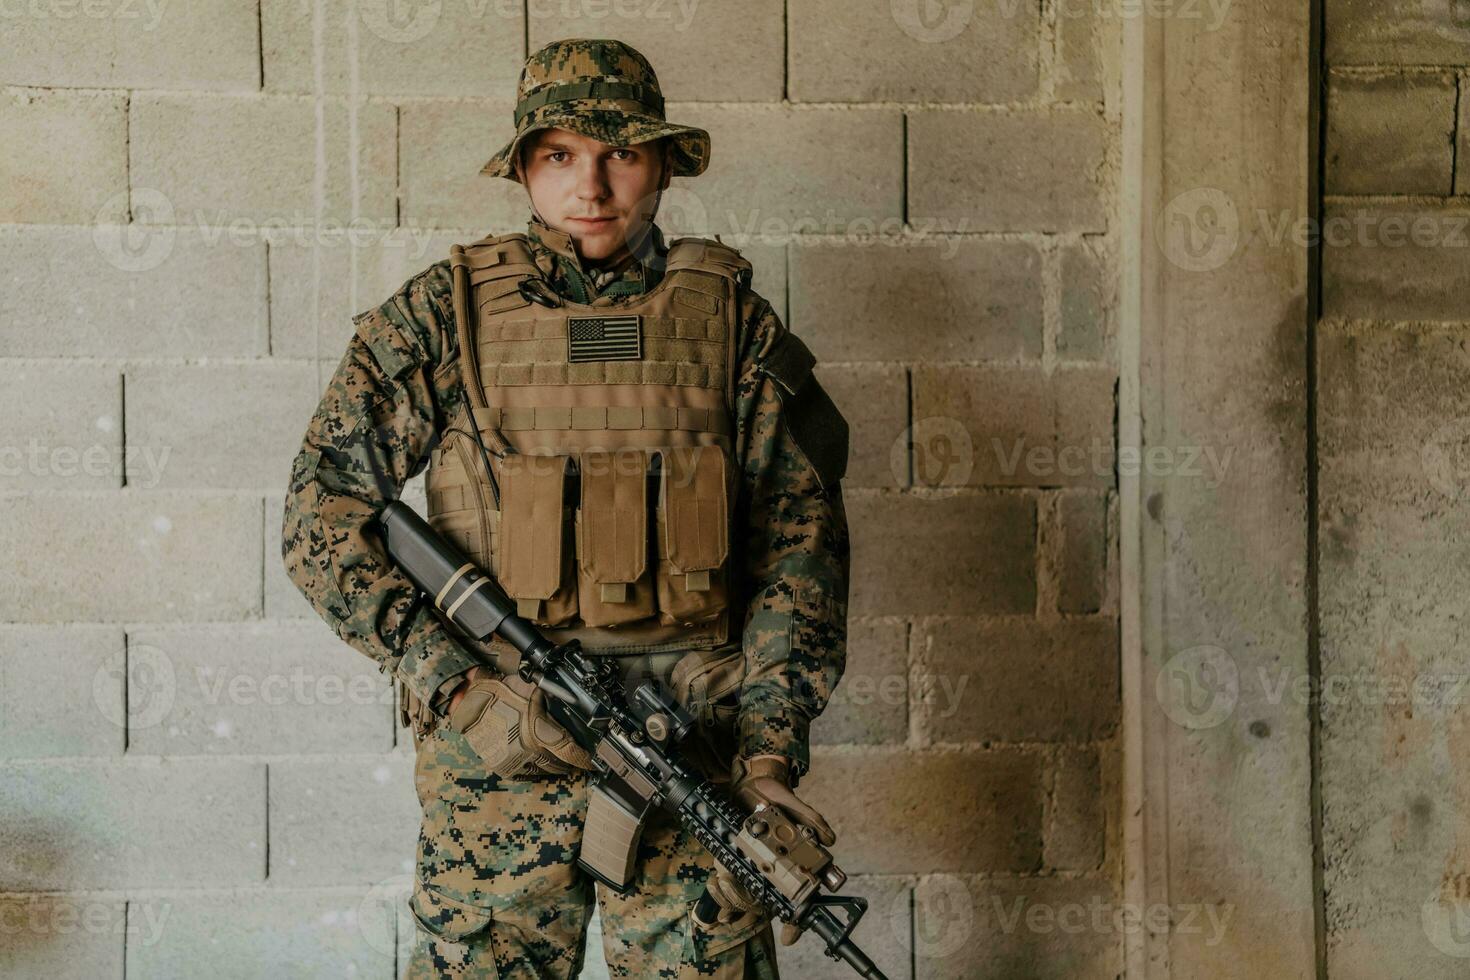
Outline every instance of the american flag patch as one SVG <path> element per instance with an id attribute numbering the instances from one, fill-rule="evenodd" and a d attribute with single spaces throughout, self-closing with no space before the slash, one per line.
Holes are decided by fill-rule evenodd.
<path id="1" fill-rule="evenodd" d="M 568 362 L 641 359 L 641 317 L 636 315 L 602 317 L 568 317 Z"/>

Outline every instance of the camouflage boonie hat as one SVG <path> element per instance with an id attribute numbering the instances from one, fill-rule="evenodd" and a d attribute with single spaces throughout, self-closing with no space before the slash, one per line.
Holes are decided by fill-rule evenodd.
<path id="1" fill-rule="evenodd" d="M 613 145 L 633 145 L 666 136 L 673 137 L 673 175 L 696 176 L 706 169 L 710 154 L 710 138 L 707 130 L 671 124 L 665 119 L 663 98 L 654 70 L 645 57 L 626 43 L 607 39 L 565 39 L 546 45 L 528 57 L 520 78 L 515 116 L 516 136 L 486 164 L 480 173 L 517 180 L 513 165 L 524 137 L 540 129 L 561 128 Z"/>

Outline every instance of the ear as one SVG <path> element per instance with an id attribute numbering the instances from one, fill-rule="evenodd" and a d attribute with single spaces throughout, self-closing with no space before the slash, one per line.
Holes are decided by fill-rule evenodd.
<path id="1" fill-rule="evenodd" d="M 663 161 L 661 171 L 660 191 L 668 189 L 671 182 L 674 159 L 674 144 L 672 138 L 665 138 L 663 149 Z"/>

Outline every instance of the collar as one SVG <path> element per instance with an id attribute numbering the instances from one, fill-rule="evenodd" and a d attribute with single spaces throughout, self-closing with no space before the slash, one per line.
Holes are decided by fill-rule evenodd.
<path id="1" fill-rule="evenodd" d="M 533 214 L 527 225 L 527 237 L 537 267 L 557 291 L 570 294 L 576 301 L 591 302 L 614 286 L 619 294 L 642 293 L 662 279 L 662 262 L 646 267 L 638 261 L 635 250 L 631 250 L 615 263 L 605 267 L 584 268 L 570 234 L 548 226 L 540 217 Z M 665 256 L 668 248 L 661 230 L 654 222 L 648 225 L 656 255 Z"/>

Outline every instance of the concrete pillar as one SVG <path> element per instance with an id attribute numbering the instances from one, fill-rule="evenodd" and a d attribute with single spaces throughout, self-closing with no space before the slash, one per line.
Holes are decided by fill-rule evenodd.
<path id="1" fill-rule="evenodd" d="M 1157 927 L 1159 905 L 1168 908 L 1168 927 L 1130 931 L 1126 949 L 1127 976 L 1215 979 L 1310 978 L 1316 970 L 1311 727 L 1307 701 L 1279 695 L 1273 681 L 1309 676 L 1307 436 L 1308 250 L 1292 234 L 1310 214 L 1311 34 L 1308 6 L 1243 0 L 1187 17 L 1184 6 L 1133 18 L 1125 28 L 1124 234 L 1119 477 L 1122 528 L 1125 895 Z"/>

